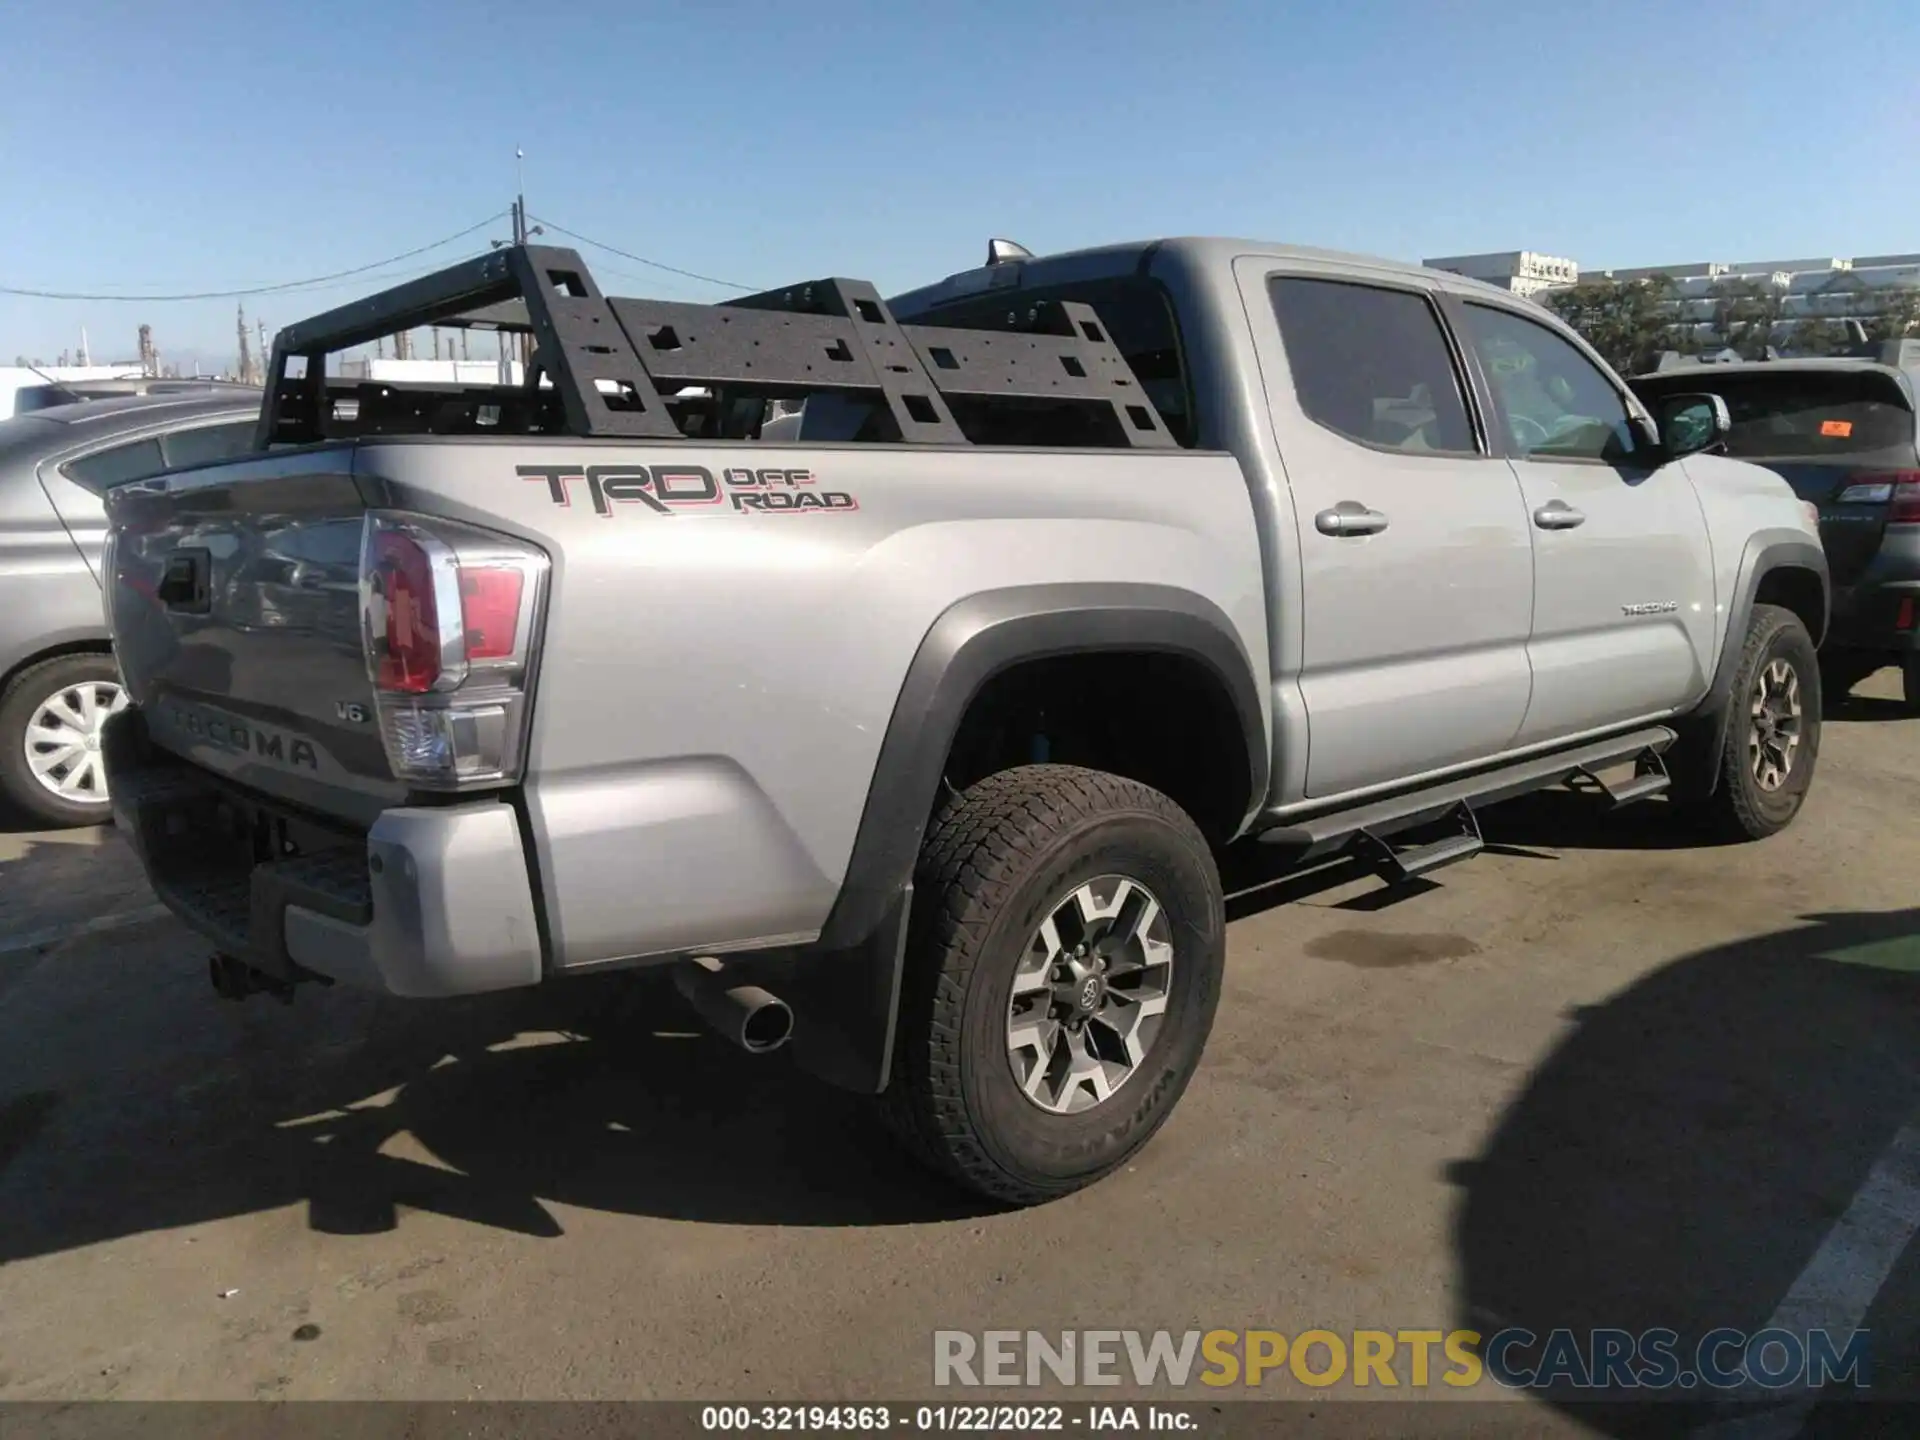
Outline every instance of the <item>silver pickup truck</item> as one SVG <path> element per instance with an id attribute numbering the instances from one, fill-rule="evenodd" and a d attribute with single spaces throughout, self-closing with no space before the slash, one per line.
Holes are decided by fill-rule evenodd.
<path id="1" fill-rule="evenodd" d="M 867 1094 L 921 1157 L 976 1191 L 1027 1204 L 1083 1187 L 1146 1144 L 1195 1073 L 1217 1007 L 1226 950 L 1219 848 L 1252 839 L 1293 857 L 1369 856 L 1390 882 L 1475 853 L 1483 805 L 1560 783 L 1612 804 L 1648 799 L 1735 837 L 1764 838 L 1795 818 L 1816 767 L 1828 577 L 1815 518 L 1780 477 L 1715 455 L 1729 416 L 1713 395 L 1670 395 L 1652 416 L 1576 335 L 1531 304 L 1448 274 L 1249 241 L 1165 240 L 1041 258 L 996 241 L 987 265 L 888 302 L 865 283 L 826 279 L 713 307 L 605 297 L 573 251 L 507 248 L 290 328 L 278 336 L 255 455 L 123 486 L 110 497 L 109 620 L 132 701 L 104 737 L 113 806 L 165 903 L 212 942 L 215 988 L 231 997 L 329 981 L 426 998 L 533 985 L 617 967 L 666 967 L 702 1016 L 750 1051 L 783 1044 L 807 1073 Z M 530 333 L 536 357 L 526 386 L 412 387 L 331 377 L 326 357 L 428 323 Z"/>

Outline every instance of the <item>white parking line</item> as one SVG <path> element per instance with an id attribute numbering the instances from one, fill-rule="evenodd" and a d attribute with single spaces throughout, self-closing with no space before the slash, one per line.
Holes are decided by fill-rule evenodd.
<path id="1" fill-rule="evenodd" d="M 1825 1330 L 1838 1340 L 1859 1329 L 1884 1284 L 1920 1226 L 1920 1114 L 1911 1119 L 1882 1154 L 1849 1205 L 1777 1307 L 1764 1328 L 1785 1330 L 1803 1338 L 1812 1330 Z M 1791 1404 L 1762 1413 L 1730 1418 L 1694 1431 L 1699 1440 L 1789 1440 L 1798 1433 L 1820 1397 L 1817 1392 L 1799 1396 Z M 1768 1391 L 1742 1392 L 1736 1399 L 1765 1399 Z"/>
<path id="2" fill-rule="evenodd" d="M 32 950 L 82 937 L 136 925 L 164 916 L 169 913 L 164 906 L 156 903 L 135 909 L 10 937 L 0 940 L 0 956 Z"/>

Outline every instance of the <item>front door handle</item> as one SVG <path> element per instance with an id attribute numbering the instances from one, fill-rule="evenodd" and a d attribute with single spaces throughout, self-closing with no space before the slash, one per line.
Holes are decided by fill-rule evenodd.
<path id="1" fill-rule="evenodd" d="M 1559 500 L 1554 500 L 1532 512 L 1536 527 L 1547 530 L 1562 530 L 1574 528 L 1584 523 L 1585 517 L 1584 513 Z"/>
<path id="2" fill-rule="evenodd" d="M 1344 501 L 1315 515 L 1315 526 L 1320 533 L 1331 536 L 1347 536 L 1375 534 L 1387 528 L 1389 519 L 1384 513 L 1373 510 L 1357 501 Z"/>

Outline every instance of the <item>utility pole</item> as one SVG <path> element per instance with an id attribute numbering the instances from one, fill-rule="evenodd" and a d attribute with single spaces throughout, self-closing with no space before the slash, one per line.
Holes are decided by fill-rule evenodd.
<path id="1" fill-rule="evenodd" d="M 242 383 L 251 384 L 255 382 L 249 330 L 244 313 L 244 302 L 237 306 L 238 366 L 238 378 Z"/>
<path id="2" fill-rule="evenodd" d="M 512 210 L 513 216 L 513 243 L 517 246 L 524 246 L 528 239 L 527 215 L 524 194 L 524 149 L 516 146 L 516 195 Z M 518 338 L 517 346 L 523 379 L 529 378 L 531 359 L 531 336 L 523 332 Z"/>

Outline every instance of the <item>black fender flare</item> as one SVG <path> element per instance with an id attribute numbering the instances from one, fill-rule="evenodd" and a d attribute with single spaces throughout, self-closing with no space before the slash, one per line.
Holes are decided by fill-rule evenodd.
<path id="1" fill-rule="evenodd" d="M 877 1094 L 887 1083 L 914 868 L 944 777 L 944 764 L 969 706 L 991 679 L 1017 663 L 1107 650 L 1180 654 L 1205 666 L 1218 679 L 1236 711 L 1244 738 L 1249 788 L 1241 829 L 1257 815 L 1266 798 L 1271 764 L 1270 743 L 1254 667 L 1229 617 L 1209 599 L 1176 587 L 1132 582 L 1066 583 L 1016 587 L 980 593 L 954 602 L 932 623 L 908 668 L 882 742 L 839 894 L 816 943 L 794 958 L 788 997 L 796 1016 L 794 1056 L 802 1068 L 843 1087 Z"/>
<path id="2" fill-rule="evenodd" d="M 1827 558 L 1819 543 L 1801 532 L 1773 530 L 1759 532 L 1748 538 L 1737 570 L 1727 624 L 1711 686 L 1705 699 L 1682 722 L 1681 754 L 1689 754 L 1694 795 L 1710 795 L 1716 789 L 1731 716 L 1730 704 L 1732 687 L 1759 588 L 1768 574 L 1785 569 L 1809 570 L 1818 576 L 1823 596 L 1820 630 L 1812 636 L 1816 648 L 1822 643 L 1831 614 L 1831 584 Z"/>

